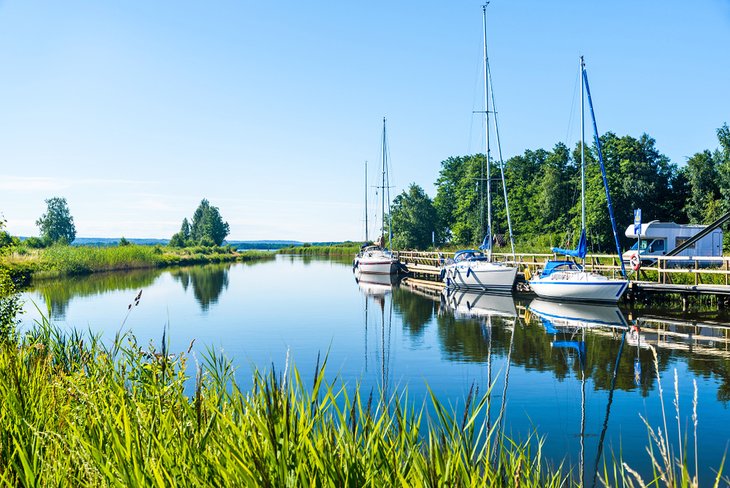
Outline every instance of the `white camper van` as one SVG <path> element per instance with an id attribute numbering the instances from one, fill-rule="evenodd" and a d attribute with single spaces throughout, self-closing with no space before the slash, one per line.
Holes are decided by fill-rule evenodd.
<path id="1" fill-rule="evenodd" d="M 634 225 L 628 226 L 625 232 L 626 237 L 637 239 L 631 249 L 625 252 L 622 257 L 624 261 L 630 261 L 633 256 L 639 253 L 642 262 L 651 261 L 651 257 L 664 255 L 683 243 L 708 226 L 695 224 L 678 224 L 671 222 L 660 222 L 655 220 L 641 225 L 641 249 L 639 250 L 638 236 L 634 231 Z M 722 230 L 718 228 L 682 252 L 677 256 L 699 256 L 703 257 L 714 256 L 722 256 L 723 236 Z"/>

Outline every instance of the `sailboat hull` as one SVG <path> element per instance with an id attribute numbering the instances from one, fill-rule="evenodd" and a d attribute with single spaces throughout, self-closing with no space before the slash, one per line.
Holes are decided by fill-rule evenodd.
<path id="1" fill-rule="evenodd" d="M 535 278 L 528 283 L 538 297 L 556 300 L 561 300 L 604 303 L 617 303 L 625 291 L 628 285 L 627 280 L 615 280 L 591 273 L 579 272 L 581 273 L 561 273 L 568 276 L 559 276 L 551 275 L 544 278 Z"/>
<path id="2" fill-rule="evenodd" d="M 354 266 L 360 273 L 389 275 L 398 273 L 400 269 L 399 261 L 387 251 L 376 250 L 362 253 L 355 258 Z"/>
<path id="3" fill-rule="evenodd" d="M 444 268 L 444 276 L 443 280 L 447 286 L 461 289 L 465 289 L 500 292 L 511 292 L 514 284 L 517 272 L 517 268 L 499 263 L 481 261 L 473 262 L 460 263 L 449 265 Z"/>

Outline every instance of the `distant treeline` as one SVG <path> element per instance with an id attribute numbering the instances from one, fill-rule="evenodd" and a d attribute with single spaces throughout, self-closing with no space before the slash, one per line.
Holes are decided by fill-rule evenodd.
<path id="1" fill-rule="evenodd" d="M 630 243 L 623 233 L 633 219 L 633 210 L 641 207 L 644 223 L 652 220 L 673 221 L 680 223 L 709 223 L 730 209 L 730 128 L 725 124 L 716 131 L 719 145 L 717 149 L 697 152 L 681 167 L 659 152 L 652 137 L 645 133 L 638 138 L 607 133 L 600 138 L 619 233 L 624 248 Z M 551 150 L 539 149 L 526 151 L 505 161 L 505 175 L 513 234 L 520 249 L 547 251 L 550 245 L 572 245 L 579 235 L 581 214 L 580 195 L 580 143 L 572 149 L 559 142 Z M 484 154 L 448 158 L 442 162 L 436 185 L 436 196 L 431 200 L 418 185 L 413 184 L 394 199 L 391 210 L 394 235 L 393 248 L 422 248 L 431 246 L 434 233 L 437 245 L 474 245 L 482 241 L 485 232 L 486 206 L 480 192 L 481 177 Z M 586 173 L 586 214 L 590 251 L 614 251 L 613 241 L 605 194 L 595 144 L 585 149 Z M 508 242 L 508 228 L 498 162 L 491 161 L 493 232 L 504 243 Z M 729 241 L 726 234 L 726 250 Z"/>

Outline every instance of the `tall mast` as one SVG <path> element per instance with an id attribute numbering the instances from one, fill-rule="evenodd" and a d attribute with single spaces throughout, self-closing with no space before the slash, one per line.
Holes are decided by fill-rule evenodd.
<path id="1" fill-rule="evenodd" d="M 368 178 L 367 165 L 367 161 L 365 161 L 365 243 L 369 242 L 368 231 L 368 203 L 367 199 L 368 187 Z"/>
<path id="2" fill-rule="evenodd" d="M 383 117 L 383 129 L 382 152 L 382 169 L 381 206 L 381 214 L 382 230 L 381 234 L 383 243 L 384 245 L 385 233 L 385 201 L 386 179 L 386 119 L 387 118 Z"/>
<path id="3" fill-rule="evenodd" d="M 583 56 L 580 56 L 580 67 L 581 93 L 580 97 L 581 123 L 581 229 L 583 232 L 586 228 L 586 215 L 585 192 L 585 172 L 584 149 L 585 140 L 584 133 L 584 84 L 583 80 L 584 62 Z"/>
<path id="4" fill-rule="evenodd" d="M 487 209 L 487 221 L 486 236 L 488 239 L 487 251 L 489 259 L 491 260 L 492 241 L 491 230 L 492 217 L 491 208 L 491 176 L 489 160 L 490 147 L 489 140 L 489 112 L 488 89 L 488 65 L 487 42 L 486 9 L 488 1 L 483 7 L 484 55 L 484 95 L 485 117 L 485 130 L 486 152 L 485 156 L 486 170 L 486 187 Z"/>
<path id="5" fill-rule="evenodd" d="M 588 106 L 591 116 L 593 125 L 594 139 L 598 159 L 601 171 L 607 203 L 617 254 L 618 256 L 622 256 L 622 250 L 620 244 L 616 226 L 616 222 L 612 204 L 602 151 L 601 144 L 597 127 L 587 75 L 584 65 L 581 73 L 585 84 L 585 90 L 588 102 Z M 621 267 L 621 274 L 625 279 L 627 276 L 623 260 L 619 260 Z"/>

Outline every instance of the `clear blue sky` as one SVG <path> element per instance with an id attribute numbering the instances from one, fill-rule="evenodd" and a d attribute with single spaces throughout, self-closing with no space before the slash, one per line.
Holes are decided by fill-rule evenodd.
<path id="1" fill-rule="evenodd" d="M 119 1 L 0 1 L 0 208 L 13 234 L 38 235 L 34 221 L 45 211 L 44 198 L 66 196 L 80 237 L 169 237 L 204 197 L 219 208 L 231 227 L 230 239 L 293 239 L 305 241 L 357 239 L 363 238 L 363 163 L 378 165 L 382 116 L 387 116 L 394 194 L 415 181 L 432 195 L 442 159 L 483 151 L 482 121 L 471 112 L 481 109 L 481 1 L 414 2 Z M 696 151 L 717 147 L 715 129 L 730 120 L 730 1 L 710 0 L 696 2 L 623 0 L 607 2 L 493 0 L 488 8 L 489 50 L 505 157 L 564 141 L 574 145 L 578 131 L 570 122 L 579 54 L 585 55 L 600 130 L 637 136 L 646 131 L 656 139 L 658 149 L 680 165 Z"/>

